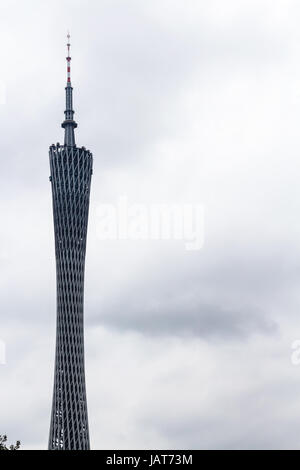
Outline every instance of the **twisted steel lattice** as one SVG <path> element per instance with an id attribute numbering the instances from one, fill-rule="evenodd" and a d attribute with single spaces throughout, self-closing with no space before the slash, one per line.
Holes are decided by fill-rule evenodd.
<path id="1" fill-rule="evenodd" d="M 90 448 L 85 380 L 84 353 L 84 323 L 83 314 L 84 292 L 84 275 L 90 191 L 93 160 L 92 155 L 88 150 L 67 145 L 63 146 L 58 145 L 50 147 L 50 161 L 53 204 L 57 281 L 57 326 L 55 372 L 52 411 L 49 442 L 49 449 L 60 450 L 85 450 Z"/>

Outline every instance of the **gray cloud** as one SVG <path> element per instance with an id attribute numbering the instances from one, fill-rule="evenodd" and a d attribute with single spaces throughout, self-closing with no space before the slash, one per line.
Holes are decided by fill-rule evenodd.
<path id="1" fill-rule="evenodd" d="M 94 323 L 115 328 L 120 331 L 124 330 L 135 331 L 147 335 L 188 337 L 193 336 L 203 338 L 208 340 L 215 337 L 230 340 L 234 338 L 242 340 L 255 333 L 272 334 L 278 330 L 278 324 L 268 314 L 254 307 L 239 305 L 239 309 L 233 305 L 231 309 L 221 304 L 207 304 L 201 299 L 200 284 L 193 291 L 184 283 L 171 285 L 168 283 L 168 295 L 164 291 L 166 287 L 166 281 L 162 281 L 163 288 L 142 289 L 139 285 L 132 285 L 129 293 L 121 295 L 118 299 L 111 299 L 110 303 L 103 304 L 99 302 L 98 307 L 94 306 L 91 309 L 91 324 Z M 206 285 L 202 284 L 204 290 Z M 216 295 L 221 294 L 216 291 Z"/>

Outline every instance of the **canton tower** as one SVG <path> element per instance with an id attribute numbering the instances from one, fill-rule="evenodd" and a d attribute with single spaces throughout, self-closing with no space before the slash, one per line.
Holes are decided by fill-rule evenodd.
<path id="1" fill-rule="evenodd" d="M 57 323 L 55 369 L 53 398 L 49 442 L 49 450 L 90 450 L 85 379 L 84 350 L 84 318 L 83 314 L 84 300 L 84 277 L 90 189 L 91 183 L 93 160 L 92 154 L 84 147 L 78 148 L 75 143 L 74 130 L 77 126 L 74 117 L 71 77 L 70 36 L 68 33 L 68 43 L 66 101 L 65 119 L 62 125 L 65 132 L 64 145 L 52 145 L 49 152 L 50 162 L 55 240 L 57 295 Z"/>

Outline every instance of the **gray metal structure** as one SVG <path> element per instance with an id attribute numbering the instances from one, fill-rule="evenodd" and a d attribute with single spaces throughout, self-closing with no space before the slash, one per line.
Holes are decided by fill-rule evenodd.
<path id="1" fill-rule="evenodd" d="M 57 323 L 55 369 L 53 398 L 49 442 L 49 450 L 90 450 L 85 378 L 84 351 L 84 319 L 83 315 L 84 301 L 84 277 L 90 189 L 91 183 L 93 160 L 92 154 L 83 147 L 77 148 L 75 142 L 74 130 L 77 126 L 74 120 L 72 97 L 73 90 L 70 75 L 70 44 L 68 44 L 68 80 L 66 88 L 66 103 L 65 120 L 62 125 L 65 131 L 65 139 L 63 147 L 59 144 L 50 146 L 50 161 L 55 239 L 57 290 Z"/>

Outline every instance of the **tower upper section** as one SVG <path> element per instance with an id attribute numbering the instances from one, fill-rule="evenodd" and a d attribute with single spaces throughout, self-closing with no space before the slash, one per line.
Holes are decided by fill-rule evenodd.
<path id="1" fill-rule="evenodd" d="M 66 91 L 66 101 L 65 120 L 62 124 L 62 126 L 65 130 L 65 135 L 64 144 L 69 147 L 75 147 L 75 138 L 74 129 L 77 128 L 77 124 L 74 120 L 73 99 L 73 90 L 71 82 L 71 65 L 70 46 L 71 48 L 70 39 L 70 35 L 68 32 L 68 41 L 67 45 L 68 55 L 66 59 L 67 61 L 67 85 L 65 89 Z"/>

